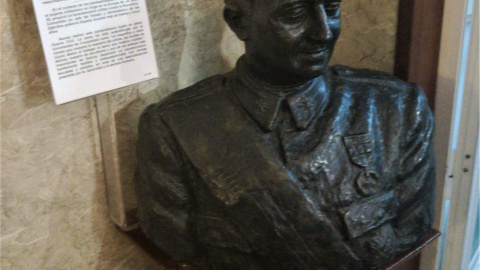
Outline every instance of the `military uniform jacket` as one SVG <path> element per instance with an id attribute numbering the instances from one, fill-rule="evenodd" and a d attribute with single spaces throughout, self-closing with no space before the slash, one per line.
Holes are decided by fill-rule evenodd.
<path id="1" fill-rule="evenodd" d="M 315 79 L 293 91 L 281 91 L 282 95 L 258 89 L 258 82 L 244 75 L 238 67 L 230 73 L 212 77 L 173 94 L 162 102 L 149 106 L 142 115 L 139 127 L 138 156 L 139 179 L 137 185 L 140 226 L 150 239 L 177 262 L 184 262 L 202 269 L 263 269 L 268 270 L 317 269 L 371 269 L 386 263 L 422 239 L 430 229 L 433 221 L 434 163 L 432 148 L 433 121 L 423 93 L 415 85 L 403 82 L 385 73 L 336 66 L 329 69 L 324 80 Z"/>

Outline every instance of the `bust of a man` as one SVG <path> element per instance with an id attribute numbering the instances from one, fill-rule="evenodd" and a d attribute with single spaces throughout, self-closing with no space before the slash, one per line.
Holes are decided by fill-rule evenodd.
<path id="1" fill-rule="evenodd" d="M 229 26 L 245 44 L 246 52 L 239 60 L 234 70 L 226 74 L 214 76 L 173 94 L 161 102 L 147 107 L 140 120 L 138 148 L 138 208 L 141 228 L 151 240 L 174 260 L 201 269 L 250 270 L 268 270 L 371 269 L 387 263 L 416 244 L 429 232 L 432 223 L 435 179 L 432 145 L 433 120 L 424 96 L 416 85 L 404 82 L 386 73 L 328 65 L 340 30 L 340 0 L 227 0 L 224 15 Z"/>

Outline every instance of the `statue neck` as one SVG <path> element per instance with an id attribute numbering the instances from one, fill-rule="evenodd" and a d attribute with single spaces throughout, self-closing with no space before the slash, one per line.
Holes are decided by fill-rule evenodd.
<path id="1" fill-rule="evenodd" d="M 256 89 L 280 96 L 284 96 L 303 91 L 309 87 L 317 78 L 309 80 L 304 80 L 293 83 L 285 84 L 287 83 L 274 81 L 265 78 L 273 78 L 273 76 L 266 76 L 265 72 L 260 70 L 253 65 L 249 63 L 245 55 L 238 60 L 236 69 L 239 77 L 245 84 L 251 88 Z"/>

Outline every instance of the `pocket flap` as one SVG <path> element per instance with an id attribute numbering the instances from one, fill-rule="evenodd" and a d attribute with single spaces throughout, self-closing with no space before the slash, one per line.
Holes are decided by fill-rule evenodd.
<path id="1" fill-rule="evenodd" d="M 349 233 L 352 238 L 358 237 L 371 230 L 396 217 L 398 205 L 394 195 L 394 191 L 391 191 L 386 194 L 358 202 L 348 207 L 340 209 Z"/>

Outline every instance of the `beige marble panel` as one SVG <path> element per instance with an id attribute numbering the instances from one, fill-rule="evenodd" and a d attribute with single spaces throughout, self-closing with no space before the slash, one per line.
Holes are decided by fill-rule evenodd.
<path id="1" fill-rule="evenodd" d="M 342 5 L 342 33 L 338 41 L 331 64 L 340 64 L 360 68 L 368 68 L 393 73 L 397 19 L 399 0 L 343 0 Z"/>
<path id="2" fill-rule="evenodd" d="M 1 206 L 1 234 L 0 238 L 1 248 L 0 269 L 157 269 L 164 269 L 122 232 L 110 221 L 105 195 L 105 181 L 100 151 L 98 130 L 94 99 L 86 99 L 59 106 L 54 105 L 46 68 L 33 11 L 31 0 L 1 0 L 0 4 L 1 44 L 0 88 L 1 124 L 1 182 L 0 186 Z"/>

